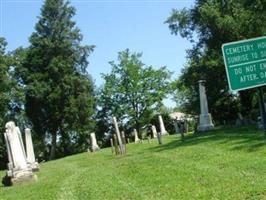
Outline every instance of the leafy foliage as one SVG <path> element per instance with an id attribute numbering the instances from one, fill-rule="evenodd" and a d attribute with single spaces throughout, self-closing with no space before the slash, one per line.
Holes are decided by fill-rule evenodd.
<path id="1" fill-rule="evenodd" d="M 91 129 L 91 117 L 94 111 L 94 86 L 91 79 L 86 70 L 88 63 L 87 57 L 93 49 L 93 46 L 81 46 L 82 36 L 79 30 L 72 19 L 76 10 L 63 0 L 46 0 L 41 10 L 41 15 L 38 22 L 35 27 L 36 31 L 31 34 L 30 41 L 31 44 L 27 50 L 22 63 L 17 68 L 17 73 L 25 86 L 26 102 L 25 107 L 26 113 L 33 125 L 34 131 L 45 144 L 51 140 L 50 158 L 54 158 L 55 154 L 57 139 L 60 138 L 59 146 L 63 149 L 64 155 L 72 153 L 76 150 L 72 144 L 76 142 L 80 139 L 81 134 Z"/>
<path id="2" fill-rule="evenodd" d="M 112 69 L 111 73 L 102 75 L 105 81 L 104 85 L 100 91 L 99 98 L 99 114 L 103 114 L 101 119 L 108 124 L 108 120 L 110 120 L 111 116 L 115 116 L 122 122 L 126 122 L 126 126 L 125 129 L 130 126 L 135 128 L 139 131 L 141 127 L 149 123 L 152 116 L 153 111 L 160 107 L 162 105 L 162 101 L 169 92 L 169 82 L 170 74 L 166 67 L 162 67 L 156 70 L 149 66 L 144 65 L 141 61 L 141 53 L 130 53 L 128 49 L 127 50 L 120 52 L 118 56 L 118 63 L 110 62 Z"/>
<path id="3" fill-rule="evenodd" d="M 189 59 L 187 66 L 183 69 L 182 74 L 177 82 L 177 86 L 181 92 L 177 92 L 183 99 L 183 109 L 198 113 L 198 94 L 197 81 L 201 79 L 207 80 L 206 86 L 210 110 L 217 121 L 230 120 L 234 119 L 239 111 L 239 103 L 238 96 L 229 92 L 221 50 L 221 45 L 224 43 L 249 38 L 265 35 L 266 31 L 266 27 L 264 23 L 266 16 L 262 14 L 266 11 L 265 2 L 261 1 L 239 0 L 213 0 L 197 0 L 195 6 L 190 9 L 173 10 L 171 15 L 166 22 L 168 24 L 172 34 L 179 34 L 194 43 L 193 48 L 189 50 L 187 55 Z M 252 104 L 250 100 L 254 95 L 254 90 L 240 92 L 241 113 L 248 116 L 252 108 Z"/>

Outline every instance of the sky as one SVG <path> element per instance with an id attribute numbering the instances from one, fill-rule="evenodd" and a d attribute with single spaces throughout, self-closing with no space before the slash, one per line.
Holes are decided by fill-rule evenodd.
<path id="1" fill-rule="evenodd" d="M 117 61 L 118 52 L 122 51 L 128 48 L 131 52 L 142 52 L 142 62 L 147 65 L 157 68 L 165 66 L 172 72 L 172 79 L 176 79 L 180 74 L 182 68 L 186 62 L 186 49 L 190 49 L 191 45 L 187 40 L 178 36 L 172 35 L 168 27 L 164 22 L 171 14 L 172 9 L 180 9 L 185 7 L 189 8 L 193 6 L 195 0 L 72 0 L 70 4 L 76 8 L 76 15 L 74 18 L 84 37 L 82 43 L 97 46 L 89 58 L 89 65 L 88 70 L 92 77 L 98 87 L 104 83 L 100 73 L 108 73 L 112 70 L 108 61 Z M 34 30 L 34 27 L 40 15 L 40 9 L 44 2 L 43 0 L 0 0 L 0 36 L 5 37 L 8 43 L 8 51 L 13 50 L 20 46 L 27 47 L 29 44 L 28 39 Z M 164 102 L 169 107 L 174 107 L 174 103 L 169 99 Z"/>

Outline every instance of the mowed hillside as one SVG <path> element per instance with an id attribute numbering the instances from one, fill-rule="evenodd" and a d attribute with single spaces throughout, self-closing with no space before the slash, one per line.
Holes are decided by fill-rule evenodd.
<path id="1" fill-rule="evenodd" d="M 111 154 L 111 149 L 107 148 L 95 153 L 84 153 L 41 164 L 40 172 L 37 173 L 38 177 L 38 183 L 11 187 L 0 187 L 0 200 L 8 199 L 47 200 L 51 199 L 73 200 L 80 199 L 84 200 L 89 199 L 235 199 L 266 199 L 266 148 L 263 131 L 258 131 L 252 127 L 236 128 L 229 127 L 225 128 L 217 128 L 213 131 L 199 135 L 190 135 L 182 142 L 179 135 L 163 136 L 163 145 L 159 146 L 157 140 L 152 140 L 150 144 L 146 141 L 141 144 L 133 144 L 127 145 L 127 156 L 116 156 Z M 2 178 L 5 172 L 1 170 L 0 174 Z"/>

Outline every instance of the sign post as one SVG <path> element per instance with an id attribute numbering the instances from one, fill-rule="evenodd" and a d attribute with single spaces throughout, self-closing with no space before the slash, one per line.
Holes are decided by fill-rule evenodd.
<path id="1" fill-rule="evenodd" d="M 222 47 L 223 56 L 230 90 L 234 91 L 238 91 L 253 88 L 258 88 L 258 92 L 261 106 L 262 110 L 262 116 L 264 125 L 265 133 L 266 135 L 266 115 L 264 103 L 263 99 L 263 95 L 262 86 L 266 85 L 266 37 L 260 37 L 251 39 L 234 42 L 223 44 Z"/>

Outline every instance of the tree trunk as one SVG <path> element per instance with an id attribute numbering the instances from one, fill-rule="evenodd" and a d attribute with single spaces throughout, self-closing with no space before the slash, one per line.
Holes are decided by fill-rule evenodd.
<path id="1" fill-rule="evenodd" d="M 51 147 L 50 156 L 49 160 L 53 160 L 55 158 L 56 144 L 57 134 L 55 133 L 53 134 L 52 135 L 52 140 Z"/>

